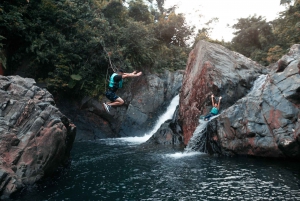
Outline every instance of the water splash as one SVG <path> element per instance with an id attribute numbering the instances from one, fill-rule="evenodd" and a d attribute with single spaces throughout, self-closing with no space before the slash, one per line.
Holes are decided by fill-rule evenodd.
<path id="1" fill-rule="evenodd" d="M 187 147 L 186 145 L 185 151 L 188 152 L 195 151 L 196 147 L 198 147 L 202 140 L 203 140 L 203 136 L 206 132 L 207 131 L 207 127 L 208 121 L 199 120 L 199 124 L 195 130 L 193 134 L 193 135 L 189 141 Z"/>
<path id="2" fill-rule="evenodd" d="M 206 135 L 208 122 L 218 117 L 220 115 L 216 115 L 212 117 L 211 117 L 209 121 L 205 121 L 201 119 L 199 119 L 199 124 L 195 130 L 185 149 L 185 152 L 189 153 L 190 152 L 199 151 L 199 150 L 206 153 Z"/>
<path id="3" fill-rule="evenodd" d="M 197 155 L 204 155 L 204 153 L 193 151 L 191 152 L 179 152 L 172 154 L 166 154 L 165 156 L 176 159 L 182 158 L 189 157 Z"/>
<path id="4" fill-rule="evenodd" d="M 201 151 L 207 153 L 207 138 L 206 133 L 207 135 L 207 125 L 209 121 L 204 121 L 200 119 L 199 122 L 199 124 L 195 130 L 185 149 L 185 152 Z M 248 94 L 249 95 L 253 96 L 257 96 L 261 94 L 259 93 L 262 93 L 260 89 L 261 89 L 267 78 L 267 75 L 260 75 L 255 81 L 252 88 Z M 218 117 L 220 115 L 216 115 L 211 118 L 210 121 L 213 119 Z"/>
<path id="5" fill-rule="evenodd" d="M 118 138 L 115 140 L 119 140 L 128 142 L 136 144 L 139 144 L 147 141 L 160 127 L 166 120 L 171 119 L 179 103 L 179 95 L 176 95 L 172 100 L 170 104 L 167 108 L 164 114 L 162 114 L 156 122 L 156 123 L 153 129 L 149 132 L 144 135 L 145 136 L 139 137 L 128 137 Z"/>

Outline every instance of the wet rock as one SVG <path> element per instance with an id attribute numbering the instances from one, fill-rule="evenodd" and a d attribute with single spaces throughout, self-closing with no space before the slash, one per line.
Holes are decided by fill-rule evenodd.
<path id="1" fill-rule="evenodd" d="M 91 98 L 87 98 L 83 99 L 81 107 L 73 110 L 78 112 L 77 113 L 69 111 L 59 103 L 59 107 L 65 112 L 63 113 L 76 117 L 74 121 L 78 129 L 77 140 L 86 140 L 110 137 L 131 136 L 142 136 L 153 127 L 157 119 L 157 118 L 168 105 L 172 98 L 178 93 L 181 86 L 184 71 L 178 71 L 174 72 L 166 71 L 160 75 L 150 74 L 144 74 L 139 77 L 129 79 L 125 79 L 124 88 L 117 91 L 117 95 L 121 97 L 125 102 L 123 106 L 119 107 L 113 107 L 111 110 L 111 114 L 108 114 L 102 109 L 101 102 L 109 101 L 104 96 L 101 101 Z M 89 124 L 89 128 L 86 127 L 84 123 L 77 122 L 78 118 L 87 123 L 87 116 L 93 116 L 94 120 Z M 81 130 L 83 129 L 88 132 L 82 133 Z M 82 114 L 79 117 L 78 113 Z M 95 125 L 94 122 L 98 122 Z M 96 133 L 100 133 L 97 136 Z"/>
<path id="2" fill-rule="evenodd" d="M 9 77 L 0 76 L 0 169 L 0 189 L 1 199 L 7 198 L 16 193 L 25 187 L 39 181 L 43 178 L 50 175 L 60 167 L 68 164 L 71 149 L 76 133 L 76 126 L 54 106 L 54 101 L 52 96 L 47 90 L 37 87 L 34 80 L 17 76 L 7 76 Z"/>
<path id="3" fill-rule="evenodd" d="M 300 158 L 300 115 L 299 111 L 300 103 L 300 76 L 298 72 L 298 64 L 300 60 L 300 45 L 293 45 L 288 54 L 278 61 L 280 62 L 285 60 L 287 65 L 282 71 L 274 71 L 267 75 L 265 80 L 261 85 L 246 96 L 239 100 L 231 107 L 222 112 L 216 121 L 217 125 L 209 135 L 210 141 L 216 143 L 221 150 L 220 153 L 224 155 L 250 155 L 268 157 L 277 157 Z"/>
<path id="4" fill-rule="evenodd" d="M 177 122 L 178 112 L 178 106 L 175 112 L 172 119 L 168 120 L 162 124 L 158 130 L 147 140 L 145 144 L 150 144 L 169 145 L 175 145 L 180 147 L 183 146 L 183 136 L 180 127 L 179 127 Z"/>
<path id="5" fill-rule="evenodd" d="M 183 130 L 184 136 L 184 143 L 187 144 L 198 124 L 199 117 L 208 113 L 211 108 L 211 93 L 218 97 L 222 95 L 221 110 L 229 107 L 248 93 L 252 86 L 254 81 L 262 72 L 263 67 L 257 63 L 249 59 L 238 53 L 231 51 L 220 45 L 214 44 L 204 41 L 200 41 L 192 51 L 190 52 L 180 94 L 180 99 L 179 120 Z"/>

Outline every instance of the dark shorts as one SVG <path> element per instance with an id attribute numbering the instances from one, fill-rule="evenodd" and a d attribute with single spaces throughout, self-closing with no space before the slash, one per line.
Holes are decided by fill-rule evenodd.
<path id="1" fill-rule="evenodd" d="M 203 118 L 209 120 L 210 118 L 218 114 L 208 113 L 210 114 L 208 114 Z"/>
<path id="2" fill-rule="evenodd" d="M 115 92 L 108 90 L 105 95 L 106 95 L 106 96 L 109 100 L 113 102 L 118 98 L 119 98 L 115 93 Z"/>

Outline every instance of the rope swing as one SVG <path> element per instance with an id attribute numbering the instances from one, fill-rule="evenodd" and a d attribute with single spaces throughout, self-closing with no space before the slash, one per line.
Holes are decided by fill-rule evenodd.
<path id="1" fill-rule="evenodd" d="M 105 79 L 106 80 L 105 85 L 105 92 L 107 89 L 107 82 L 109 81 L 108 78 L 108 71 L 110 67 L 113 71 L 114 72 L 115 72 L 116 74 L 117 70 L 112 64 L 111 59 L 109 54 L 106 50 L 104 46 L 105 45 L 102 45 L 103 49 L 105 52 L 108 58 L 110 66 L 108 66 Z"/>

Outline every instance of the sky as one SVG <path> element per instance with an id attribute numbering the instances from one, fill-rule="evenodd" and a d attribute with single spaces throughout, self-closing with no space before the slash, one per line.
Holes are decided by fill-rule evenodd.
<path id="1" fill-rule="evenodd" d="M 280 0 L 165 0 L 165 9 L 173 5 L 178 5 L 176 12 L 179 13 L 184 13 L 186 17 L 188 23 L 197 27 L 202 28 L 204 23 L 211 19 L 217 17 L 220 21 L 212 25 L 213 29 L 210 35 L 211 38 L 220 40 L 225 39 L 223 40 L 227 42 L 232 40 L 234 30 L 226 26 L 229 24 L 231 26 L 236 23 L 238 18 L 246 18 L 255 14 L 258 16 L 262 16 L 266 18 L 267 21 L 271 21 L 278 17 L 278 12 L 285 10 L 285 6 L 280 5 Z M 204 17 L 200 17 L 201 14 Z"/>

